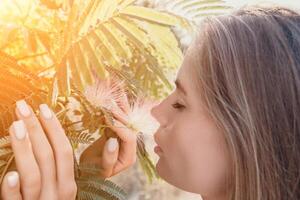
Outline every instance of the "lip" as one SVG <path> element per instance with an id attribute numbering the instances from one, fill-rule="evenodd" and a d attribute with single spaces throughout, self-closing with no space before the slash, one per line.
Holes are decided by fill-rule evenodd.
<path id="1" fill-rule="evenodd" d="M 154 147 L 154 152 L 159 155 L 162 155 L 163 153 L 162 148 L 161 150 L 161 146 L 160 148 L 158 145 Z"/>

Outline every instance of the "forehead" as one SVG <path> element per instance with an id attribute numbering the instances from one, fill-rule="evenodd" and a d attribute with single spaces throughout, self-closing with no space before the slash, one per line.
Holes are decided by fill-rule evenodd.
<path id="1" fill-rule="evenodd" d="M 184 81 L 184 84 L 195 84 L 195 82 L 194 82 L 197 76 L 196 75 L 196 67 L 200 67 L 198 66 L 199 64 L 195 61 L 197 60 L 196 57 L 197 57 L 196 50 L 193 44 L 187 50 L 184 56 L 184 58 L 181 66 L 178 72 L 177 77 L 182 80 L 183 83 Z"/>
<path id="2" fill-rule="evenodd" d="M 197 87 L 196 85 L 198 84 L 197 79 L 197 73 L 196 67 L 199 67 L 196 61 L 197 60 L 195 56 L 196 56 L 196 52 L 194 47 L 192 46 L 190 46 L 186 52 L 181 66 L 177 74 L 177 79 L 179 79 L 182 85 L 186 90 L 188 94 L 193 95 L 194 95 L 195 92 L 197 95 Z"/>

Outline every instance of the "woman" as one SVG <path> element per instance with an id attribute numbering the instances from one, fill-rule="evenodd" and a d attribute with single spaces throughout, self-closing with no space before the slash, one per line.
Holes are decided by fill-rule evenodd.
<path id="1" fill-rule="evenodd" d="M 300 199 L 300 15 L 288 9 L 280 8 L 247 7 L 234 12 L 230 15 L 208 18 L 203 21 L 200 33 L 188 50 L 177 76 L 176 90 L 152 110 L 152 114 L 161 125 L 154 137 L 158 145 L 155 149 L 160 158 L 156 166 L 159 175 L 168 182 L 184 190 L 201 194 L 204 200 L 257 200 Z M 17 172 L 8 172 L 2 185 L 2 195 L 4 199 L 74 199 L 76 194 L 76 185 L 74 179 L 71 148 L 58 121 L 46 105 L 40 105 L 41 115 L 39 120 L 32 114 L 32 110 L 23 100 L 17 103 L 17 116 L 21 121 L 14 122 L 10 132 L 17 165 Z M 114 139 L 101 138 L 82 155 L 82 162 L 96 162 L 104 168 L 101 176 L 109 177 L 131 166 L 136 161 L 136 136 L 123 126 L 123 122 L 115 121 L 118 128 L 113 127 L 120 139 L 120 144 Z"/>

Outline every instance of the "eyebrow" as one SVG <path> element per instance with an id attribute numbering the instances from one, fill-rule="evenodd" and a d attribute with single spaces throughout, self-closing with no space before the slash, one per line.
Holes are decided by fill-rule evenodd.
<path id="1" fill-rule="evenodd" d="M 186 91 L 182 85 L 181 81 L 178 79 L 175 81 L 176 88 L 180 91 L 186 96 L 187 96 L 187 92 Z"/>

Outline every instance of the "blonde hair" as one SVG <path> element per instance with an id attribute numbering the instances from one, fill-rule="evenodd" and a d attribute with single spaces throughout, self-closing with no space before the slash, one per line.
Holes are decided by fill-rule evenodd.
<path id="1" fill-rule="evenodd" d="M 290 9 L 278 7 L 272 7 L 250 6 L 233 12 L 229 15 L 206 18 L 203 22 L 201 29 L 195 43 L 196 47 L 196 63 L 199 67 L 194 68 L 199 88 L 205 104 L 215 122 L 224 132 L 226 140 L 232 159 L 232 180 L 228 180 L 228 186 L 230 190 L 228 199 L 241 200 L 267 200 L 300 199 L 300 15 Z"/>

